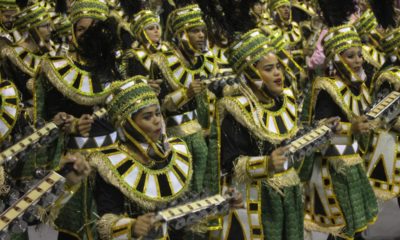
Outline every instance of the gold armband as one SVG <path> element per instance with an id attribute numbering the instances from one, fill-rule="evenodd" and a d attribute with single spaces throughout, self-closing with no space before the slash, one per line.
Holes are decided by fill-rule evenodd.
<path id="1" fill-rule="evenodd" d="M 247 156 L 240 156 L 237 161 L 235 167 L 235 175 L 239 182 L 250 182 L 254 180 L 264 179 L 268 177 L 270 175 L 269 172 L 269 157 L 267 156 L 257 156 L 253 157 Z"/>
<path id="2" fill-rule="evenodd" d="M 133 239 L 133 228 L 136 222 L 136 219 L 130 218 L 122 215 L 118 215 L 109 213 L 110 214 L 104 214 L 101 218 L 97 223 L 97 229 L 102 240 L 107 240 L 120 239 L 129 240 Z"/>

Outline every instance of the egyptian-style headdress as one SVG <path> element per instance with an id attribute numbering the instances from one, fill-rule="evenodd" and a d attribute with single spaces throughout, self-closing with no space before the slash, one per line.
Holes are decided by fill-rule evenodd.
<path id="1" fill-rule="evenodd" d="M 155 142 L 134 122 L 133 118 L 139 111 L 147 107 L 155 105 L 159 107 L 159 102 L 157 96 L 151 87 L 147 83 L 147 79 L 142 76 L 137 76 L 127 80 L 118 87 L 114 89 L 112 94 L 106 99 L 107 111 L 113 124 L 121 132 L 120 136 L 123 141 L 131 143 L 144 155 L 156 161 L 161 161 L 165 160 L 169 153 L 169 146 L 165 134 L 163 134 L 159 140 Z"/>
<path id="2" fill-rule="evenodd" d="M 268 4 L 268 8 L 269 6 L 271 16 L 276 17 L 278 17 L 282 23 L 287 24 L 289 24 L 292 20 L 292 13 L 290 10 L 290 15 L 289 19 L 285 20 L 283 18 L 278 10 L 278 8 L 282 7 L 283 6 L 287 6 L 291 7 L 291 1 L 289 0 L 270 0 Z"/>
<path id="3" fill-rule="evenodd" d="M 188 30 L 195 27 L 206 27 L 206 24 L 203 18 L 203 12 L 198 4 L 190 4 L 182 7 L 178 7 L 169 14 L 166 25 L 165 36 L 167 40 L 172 40 L 178 45 L 189 51 L 195 53 L 196 55 L 200 55 L 209 50 L 207 48 L 202 51 L 200 51 L 193 47 L 189 40 L 188 34 Z"/>
<path id="4" fill-rule="evenodd" d="M 0 0 L 0 10 L 19 10 L 19 8 L 17 4 L 16 0 Z"/>
<path id="5" fill-rule="evenodd" d="M 131 31 L 136 39 L 137 40 L 145 47 L 151 51 L 152 52 L 156 51 L 161 45 L 161 40 L 160 38 L 160 42 L 155 43 L 151 41 L 145 30 L 149 27 L 156 25 L 157 25 L 161 33 L 160 18 L 155 13 L 150 10 L 148 10 L 144 9 L 133 15 L 130 26 Z"/>
<path id="6" fill-rule="evenodd" d="M 48 5 L 44 2 L 41 1 L 29 6 L 28 6 L 18 13 L 16 14 L 15 18 L 14 27 L 20 31 L 21 32 L 25 32 L 29 30 L 37 27 L 47 23 L 51 23 L 51 18 L 47 7 Z"/>
<path id="7" fill-rule="evenodd" d="M 326 56 L 326 60 L 328 61 L 329 71 L 330 75 L 338 74 L 343 80 L 353 82 L 361 82 L 365 80 L 365 73 L 361 69 L 359 73 L 355 73 L 344 60 L 341 54 L 346 50 L 352 47 L 361 47 L 362 45 L 361 40 L 354 26 L 349 23 L 349 18 L 351 14 L 355 12 L 355 4 L 351 1 L 340 1 L 320 0 L 319 2 L 321 10 L 322 10 L 324 19 L 329 28 L 328 32 L 323 41 L 324 52 Z"/>

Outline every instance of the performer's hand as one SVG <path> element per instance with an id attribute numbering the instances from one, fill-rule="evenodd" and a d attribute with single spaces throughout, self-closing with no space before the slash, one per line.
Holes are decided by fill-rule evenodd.
<path id="1" fill-rule="evenodd" d="M 146 236 L 148 235 L 150 231 L 153 227 L 155 214 L 153 213 L 149 213 L 142 215 L 137 218 L 135 223 L 132 229 L 132 235 L 137 238 L 139 237 Z"/>
<path id="2" fill-rule="evenodd" d="M 152 88 L 155 93 L 156 91 L 157 96 L 160 93 L 161 89 L 161 87 L 160 86 L 163 80 L 162 79 L 158 79 L 154 80 L 150 79 L 152 80 L 148 80 L 148 85 Z"/>
<path id="3" fill-rule="evenodd" d="M 276 149 L 271 153 L 270 157 L 269 168 L 273 170 L 275 172 L 280 172 L 284 170 L 284 168 L 283 166 L 286 161 L 288 161 L 287 157 L 285 155 L 286 151 L 288 151 L 289 147 L 287 146 L 283 147 L 280 147 Z"/>
<path id="4" fill-rule="evenodd" d="M 84 114 L 79 118 L 76 128 L 77 126 L 77 131 L 80 135 L 84 137 L 88 137 L 91 129 L 91 127 L 94 121 L 90 114 Z"/>
<path id="5" fill-rule="evenodd" d="M 230 202 L 230 206 L 233 208 L 244 208 L 243 198 L 241 193 L 234 188 L 229 188 L 223 193 L 232 196 L 232 198 Z"/>
<path id="6" fill-rule="evenodd" d="M 366 116 L 364 115 L 362 116 L 356 117 L 352 123 L 351 129 L 353 134 L 359 134 L 368 133 L 370 130 L 370 125 Z"/>
<path id="7" fill-rule="evenodd" d="M 69 130 L 74 120 L 74 117 L 71 115 L 64 112 L 58 112 L 54 117 L 52 121 L 60 128 L 60 126 L 62 130 L 65 131 Z"/>
<path id="8" fill-rule="evenodd" d="M 189 98 L 190 98 L 201 93 L 204 89 L 204 85 L 202 84 L 200 80 L 193 80 L 188 89 L 187 94 Z"/>
<path id="9" fill-rule="evenodd" d="M 339 133 L 342 129 L 342 128 L 340 124 L 340 117 L 333 117 L 325 119 L 324 119 L 319 122 L 320 125 L 325 125 L 332 129 L 335 133 Z"/>
<path id="10" fill-rule="evenodd" d="M 81 153 L 75 152 L 77 153 L 68 153 L 62 157 L 60 165 L 62 169 L 65 164 L 69 163 L 73 163 L 73 171 L 69 172 L 65 177 L 68 183 L 72 185 L 78 184 L 79 183 L 89 175 L 91 170 L 89 164 Z"/>

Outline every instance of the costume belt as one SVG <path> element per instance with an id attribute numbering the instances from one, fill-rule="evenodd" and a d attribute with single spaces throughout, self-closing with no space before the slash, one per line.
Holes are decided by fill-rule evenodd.
<path id="1" fill-rule="evenodd" d="M 94 136 L 89 137 L 75 136 L 70 138 L 67 144 L 67 149 L 72 150 L 81 150 L 85 149 L 86 150 L 102 148 L 110 145 L 116 142 L 117 136 L 117 132 L 115 131 L 106 135 Z"/>

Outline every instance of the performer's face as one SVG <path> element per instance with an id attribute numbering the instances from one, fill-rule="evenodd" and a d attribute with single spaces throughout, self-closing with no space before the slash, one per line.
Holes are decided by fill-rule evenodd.
<path id="1" fill-rule="evenodd" d="M 12 29 L 14 16 L 16 14 L 16 10 L 3 10 L 1 11 L 0 12 L 0 20 L 3 26 L 9 30 Z"/>
<path id="2" fill-rule="evenodd" d="M 76 24 L 75 29 L 74 27 L 75 35 L 76 39 L 79 40 L 82 35 L 93 25 L 94 21 L 92 18 L 81 18 Z"/>
<path id="3" fill-rule="evenodd" d="M 363 59 L 361 47 L 351 47 L 343 52 L 341 55 L 343 58 L 343 59 L 345 62 L 354 73 L 359 73 L 362 69 Z"/>
<path id="4" fill-rule="evenodd" d="M 290 19 L 291 10 L 289 5 L 284 5 L 280 7 L 279 6 L 278 10 L 280 17 L 281 15 L 282 20 L 287 21 Z"/>
<path id="5" fill-rule="evenodd" d="M 194 27 L 188 30 L 188 35 L 190 43 L 195 49 L 199 51 L 203 51 L 206 47 L 207 37 L 206 27 L 202 26 L 198 26 L 200 27 Z"/>
<path id="6" fill-rule="evenodd" d="M 272 94 L 275 96 L 279 96 L 283 91 L 284 82 L 282 69 L 277 57 L 274 53 L 269 53 L 262 58 L 261 58 L 259 62 L 257 63 L 256 68 L 258 71 L 260 76 L 263 83 L 267 88 L 270 92 Z"/>
<path id="7" fill-rule="evenodd" d="M 263 4 L 260 2 L 258 2 L 254 4 L 252 8 L 255 14 L 258 14 L 256 15 L 261 16 L 263 12 Z"/>
<path id="8" fill-rule="evenodd" d="M 161 38 L 161 32 L 160 25 L 158 24 L 152 24 L 150 25 L 145 27 L 145 31 L 148 37 L 152 42 L 153 43 L 159 43 Z"/>
<path id="9" fill-rule="evenodd" d="M 151 105 L 153 106 L 149 106 L 142 109 L 137 113 L 133 116 L 133 120 L 140 129 L 147 134 L 147 135 L 153 142 L 157 142 L 160 138 L 162 133 L 162 117 L 159 105 Z"/>

